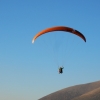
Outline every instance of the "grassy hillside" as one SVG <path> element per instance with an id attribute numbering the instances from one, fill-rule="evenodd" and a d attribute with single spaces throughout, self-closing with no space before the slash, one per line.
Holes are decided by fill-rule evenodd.
<path id="1" fill-rule="evenodd" d="M 98 82 L 95 82 L 84 84 L 74 86 L 63 89 L 50 94 L 46 96 L 39 99 L 40 100 L 98 100 L 98 99 L 92 99 L 93 98 L 97 98 L 95 97 L 99 98 L 99 99 L 99 100 L 100 100 L 100 98 L 100 96 L 98 96 L 100 93 L 100 81 L 96 81 Z M 91 98 L 89 99 L 89 97 L 93 97 Z M 88 99 L 86 99 L 87 97 Z"/>
<path id="2" fill-rule="evenodd" d="M 98 88 L 93 90 L 78 97 L 74 99 L 71 100 L 100 100 L 100 87 Z"/>

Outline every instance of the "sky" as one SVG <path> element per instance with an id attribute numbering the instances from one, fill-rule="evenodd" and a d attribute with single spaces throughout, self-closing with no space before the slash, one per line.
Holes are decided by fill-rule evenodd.
<path id="1" fill-rule="evenodd" d="M 100 29 L 99 31 L 100 25 L 100 1 L 98 0 L 59 0 L 0 0 L 0 100 L 37 100 L 42 97 L 58 90 L 69 87 L 74 85 L 87 83 L 96 81 L 100 81 L 100 43 L 99 39 L 100 35 Z M 54 26 L 65 26 L 70 27 L 76 29 L 82 33 L 83 33 L 86 38 L 87 42 L 85 43 L 82 39 L 75 35 L 64 32 L 53 32 L 43 35 L 37 39 L 33 45 L 32 43 L 32 39 L 36 34 L 42 30 Z M 58 71 L 58 67 L 63 65 L 64 69 L 64 73 L 59 75 Z"/>

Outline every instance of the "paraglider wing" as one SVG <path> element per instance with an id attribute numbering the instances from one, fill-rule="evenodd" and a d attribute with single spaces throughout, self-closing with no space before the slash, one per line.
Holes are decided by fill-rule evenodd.
<path id="1" fill-rule="evenodd" d="M 32 42 L 33 44 L 36 39 L 37 38 L 42 35 L 49 32 L 56 31 L 62 31 L 69 32 L 78 36 L 84 40 L 86 43 L 86 39 L 84 35 L 78 31 L 73 29 L 74 28 L 71 28 L 63 26 L 58 26 L 49 28 L 46 29 L 41 31 L 34 36 L 32 40 Z"/>

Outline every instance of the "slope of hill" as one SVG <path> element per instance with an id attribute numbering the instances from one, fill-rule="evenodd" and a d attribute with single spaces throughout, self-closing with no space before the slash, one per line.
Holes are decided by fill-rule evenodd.
<path id="1" fill-rule="evenodd" d="M 100 87 L 98 88 L 93 90 L 78 97 L 74 99 L 71 100 L 100 100 Z"/>
<path id="2" fill-rule="evenodd" d="M 100 86 L 100 81 L 96 81 L 98 82 L 95 82 L 84 84 L 74 86 L 63 89 L 50 94 L 46 96 L 39 99 L 40 100 L 94 100 L 92 98 L 94 98 L 98 96 L 99 99 L 100 100 L 100 96 L 97 95 L 99 95 L 100 93 L 100 88 L 99 90 Z M 85 99 L 90 97 L 91 94 L 92 99 L 91 97 L 90 99 Z M 96 100 L 98 100 L 97 98 Z M 81 98 L 83 99 L 80 99 Z"/>

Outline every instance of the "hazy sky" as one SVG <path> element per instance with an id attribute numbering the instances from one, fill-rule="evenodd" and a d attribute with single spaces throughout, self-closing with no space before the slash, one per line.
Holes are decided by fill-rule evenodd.
<path id="1" fill-rule="evenodd" d="M 0 100 L 36 100 L 48 94 L 56 91 L 73 85 L 86 83 L 100 80 L 100 40 L 99 42 L 100 34 L 100 6 L 100 0 L 0 0 Z M 40 37 L 36 40 L 34 44 L 32 44 L 32 39 L 36 33 L 44 29 L 53 26 L 66 26 L 74 28 L 78 30 L 84 34 L 87 40 L 86 44 L 83 40 L 76 36 L 68 33 L 62 32 L 54 32 L 46 34 Z M 58 74 L 58 66 L 64 65 L 64 73 L 61 75 Z"/>

